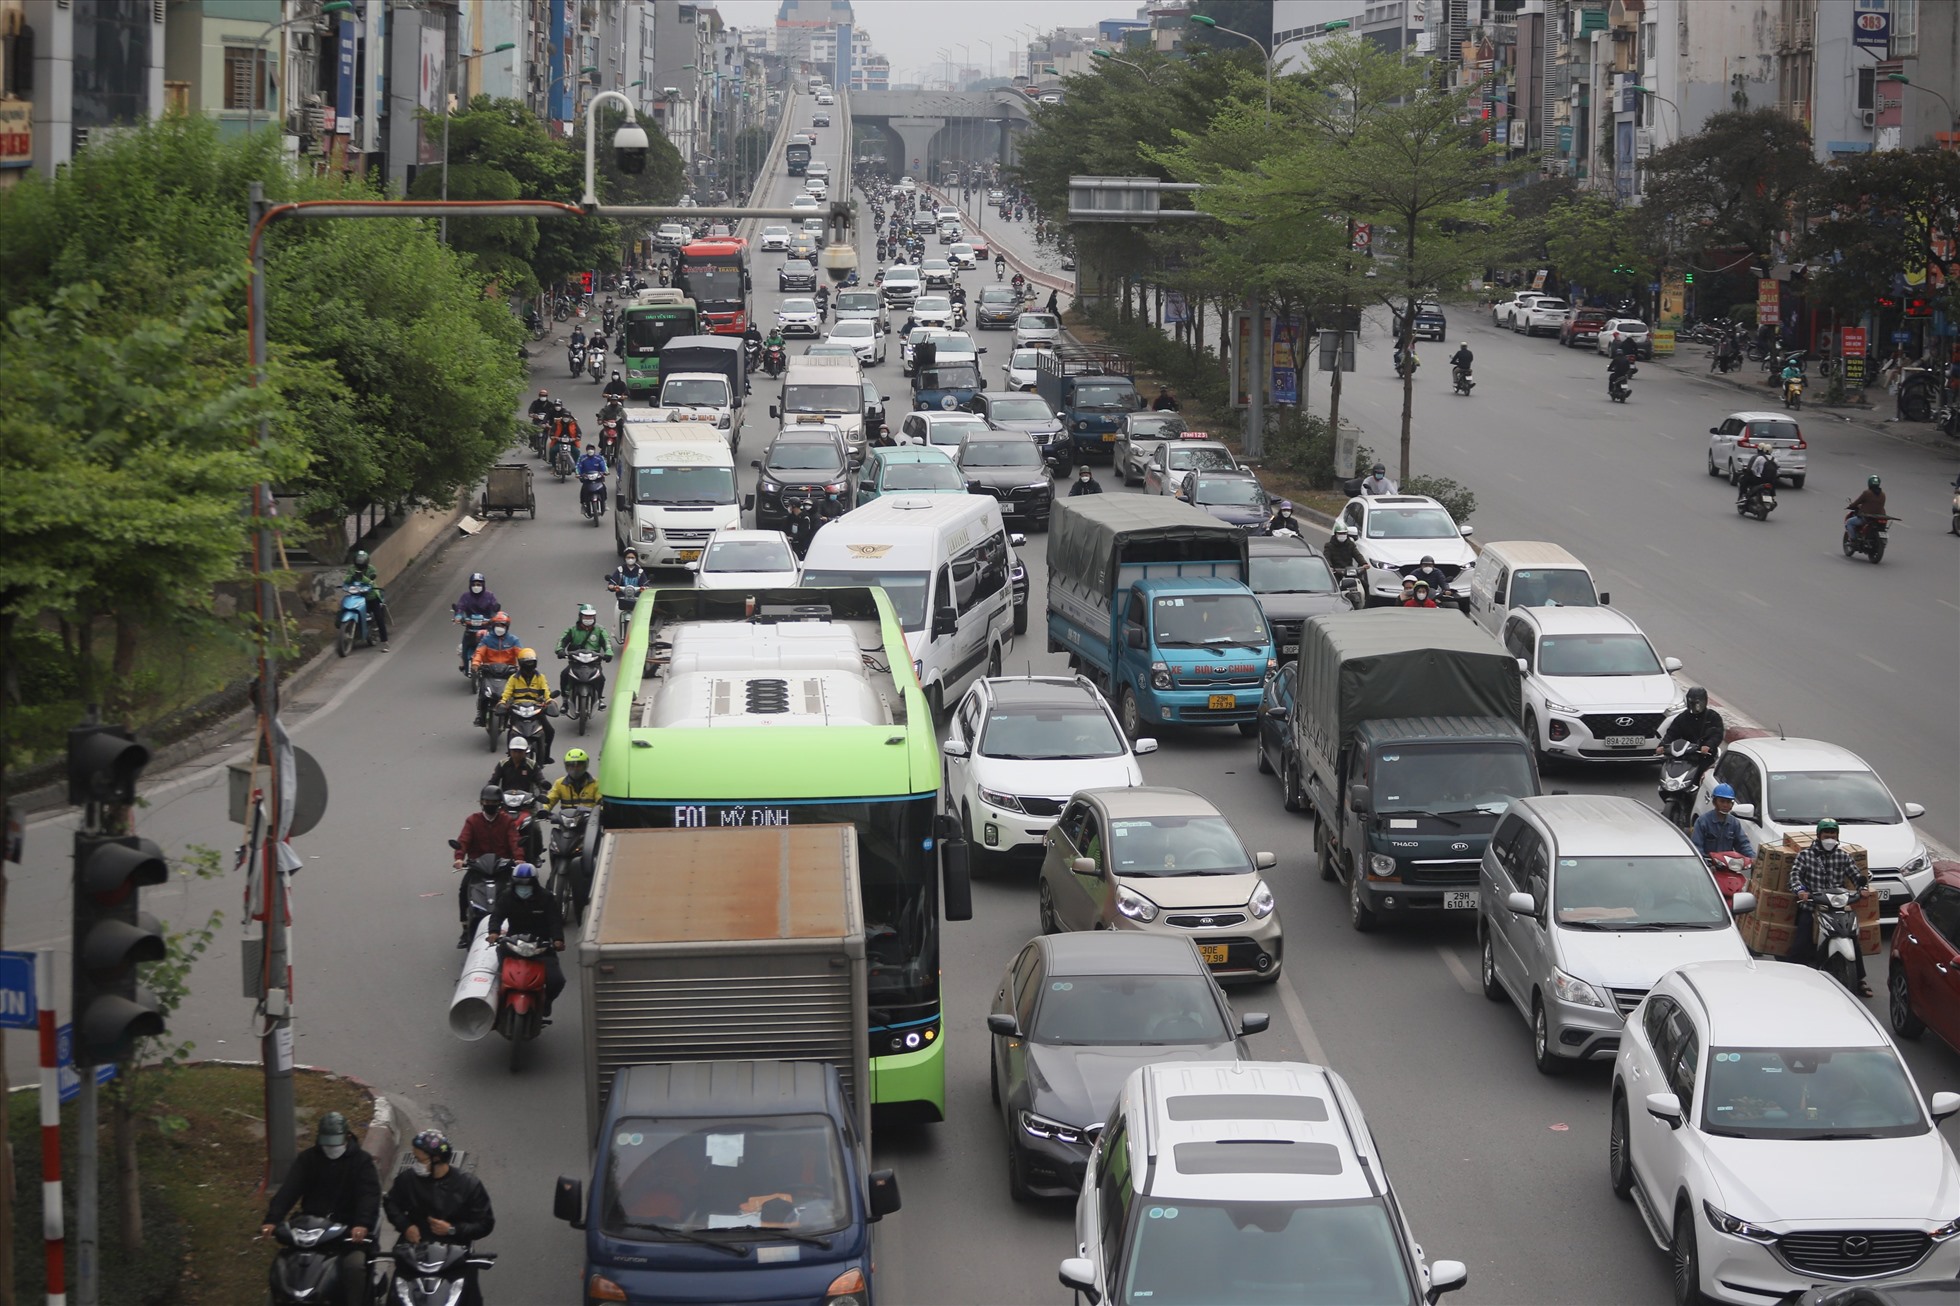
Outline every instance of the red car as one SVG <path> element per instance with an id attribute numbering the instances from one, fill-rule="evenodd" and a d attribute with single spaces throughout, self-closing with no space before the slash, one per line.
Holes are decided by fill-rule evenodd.
<path id="1" fill-rule="evenodd" d="M 971 232 L 967 238 L 976 260 L 985 260 L 992 257 L 990 248 L 983 235 L 977 232 Z"/>
<path id="2" fill-rule="evenodd" d="M 1558 338 L 1561 345 L 1572 347 L 1596 343 L 1598 332 L 1611 315 L 1605 310 L 1601 309 L 1582 308 L 1574 311 L 1560 327 Z"/>
<path id="3" fill-rule="evenodd" d="M 1950 1046 L 1960 1050 L 1960 862 L 1934 862 L 1934 880 L 1918 899 L 1901 906 L 1891 941 L 1888 1000 L 1891 1029 L 1901 1038 L 1914 1039 L 1929 1027 Z"/>

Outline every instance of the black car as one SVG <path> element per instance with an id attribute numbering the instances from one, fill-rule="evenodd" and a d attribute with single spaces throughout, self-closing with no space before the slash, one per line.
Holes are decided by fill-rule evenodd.
<path id="1" fill-rule="evenodd" d="M 1003 519 L 1010 524 L 1022 523 L 1033 529 L 1046 529 L 1052 506 L 1052 489 L 1040 447 L 1024 435 L 1008 432 L 968 437 L 961 444 L 955 460 L 970 493 L 991 496 L 999 501 Z"/>
<path id="2" fill-rule="evenodd" d="M 1269 1017 L 1259 1012 L 1236 1017 L 1192 941 L 1186 937 L 1126 931 L 1087 931 L 1036 937 L 1019 952 L 997 990 L 987 1022 L 991 1037 L 990 1086 L 1007 1133 L 1010 1193 L 1016 1200 L 1070 1195 L 1080 1190 L 1089 1149 L 1132 1070 L 1159 1060 L 1242 1060 L 1247 1056 L 1241 1038 L 1267 1029 Z"/>
<path id="3" fill-rule="evenodd" d="M 798 290 L 814 292 L 817 285 L 817 268 L 815 262 L 792 257 L 785 260 L 778 273 L 779 292 Z"/>
<path id="4" fill-rule="evenodd" d="M 787 505 L 793 498 L 802 501 L 823 520 L 841 513 L 845 506 L 843 498 L 849 488 L 849 456 L 837 427 L 786 428 L 767 446 L 761 458 L 750 461 L 759 472 L 753 503 L 756 529 L 781 529 L 789 514 Z"/>
<path id="5" fill-rule="evenodd" d="M 1281 779 L 1283 805 L 1287 811 L 1301 811 L 1304 796 L 1300 784 L 1301 764 L 1290 720 L 1295 705 L 1294 684 L 1296 677 L 1292 665 L 1283 661 L 1279 667 L 1266 673 L 1256 743 L 1257 770 L 1262 774 L 1278 774 Z"/>
<path id="6" fill-rule="evenodd" d="M 1056 469 L 1058 474 L 1066 474 L 1072 459 L 1072 444 L 1066 427 L 1038 395 L 1025 392 L 1007 391 L 986 391 L 975 395 L 966 407 L 999 429 L 1020 431 L 1037 444 L 1047 465 Z"/>
<path id="7" fill-rule="evenodd" d="M 974 311 L 974 323 L 977 329 L 1011 329 L 1023 310 L 1022 298 L 1009 286 L 998 284 L 981 288 Z"/>
<path id="8" fill-rule="evenodd" d="M 1349 611 L 1350 607 L 1326 561 L 1305 542 L 1296 537 L 1260 535 L 1249 538 L 1250 586 L 1258 600 L 1272 630 L 1278 658 L 1283 662 L 1298 656 L 1302 627 L 1307 618 L 1327 613 Z"/>

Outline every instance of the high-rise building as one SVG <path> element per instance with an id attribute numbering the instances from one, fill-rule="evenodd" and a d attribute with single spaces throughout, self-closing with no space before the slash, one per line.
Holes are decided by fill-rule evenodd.
<path id="1" fill-rule="evenodd" d="M 811 37 L 830 34 L 836 27 L 855 26 L 855 18 L 850 0 L 781 0 L 776 20 L 776 52 L 793 62 L 815 61 L 811 48 Z"/>

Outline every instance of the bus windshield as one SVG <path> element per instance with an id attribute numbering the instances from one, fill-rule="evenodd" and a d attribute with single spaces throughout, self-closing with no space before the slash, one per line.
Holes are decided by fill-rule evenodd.
<path id="1" fill-rule="evenodd" d="M 655 357 L 667 341 L 678 336 L 697 334 L 696 314 L 692 308 L 680 306 L 663 306 L 651 309 L 628 309 L 625 318 L 625 352 L 628 357 Z"/>
<path id="2" fill-rule="evenodd" d="M 689 294 L 699 304 L 706 306 L 740 305 L 745 302 L 744 270 L 740 259 L 730 255 L 715 255 L 704 258 L 684 255 L 681 272 Z"/>

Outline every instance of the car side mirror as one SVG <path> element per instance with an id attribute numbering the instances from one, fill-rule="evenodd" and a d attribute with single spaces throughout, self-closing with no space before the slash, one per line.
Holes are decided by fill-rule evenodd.
<path id="1" fill-rule="evenodd" d="M 1459 528 L 1459 532 L 1462 537 L 1468 538 L 1474 534 L 1474 526 L 1466 524 Z"/>
<path id="2" fill-rule="evenodd" d="M 969 757 L 969 748 L 965 741 L 948 739 L 941 746 L 942 754 L 947 757 L 963 759 Z"/>
<path id="3" fill-rule="evenodd" d="M 934 615 L 931 632 L 934 637 L 956 635 L 958 628 L 958 613 L 951 609 L 938 609 Z"/>
<path id="4" fill-rule="evenodd" d="M 461 851 L 462 846 L 459 840 L 454 839 L 447 841 L 452 850 Z"/>
<path id="5" fill-rule="evenodd" d="M 1067 1258 L 1060 1263 L 1059 1278 L 1061 1285 L 1086 1297 L 1091 1306 L 1098 1306 L 1101 1298 L 1094 1284 L 1094 1271 L 1092 1262 L 1085 1258 Z"/>
<path id="6" fill-rule="evenodd" d="M 1159 741 L 1154 738 L 1139 738 L 1132 744 L 1132 754 L 1137 755 L 1144 755 L 1153 754 L 1159 751 Z"/>
<path id="7" fill-rule="evenodd" d="M 1922 817 L 1926 810 L 1923 805 L 1913 802 L 1906 802 L 1901 805 L 1905 816 L 1910 820 Z"/>
<path id="8" fill-rule="evenodd" d="M 769 405 L 768 413 L 771 418 L 780 418 L 779 405 Z"/>
<path id="9" fill-rule="evenodd" d="M 1016 1016 L 1010 1012 L 996 1012 L 988 1015 L 986 1024 L 990 1033 L 1006 1037 L 1018 1037 L 1021 1033 Z"/>
<path id="10" fill-rule="evenodd" d="M 583 1229 L 585 1225 L 582 1180 L 567 1176 L 558 1176 L 555 1185 L 553 1207 L 554 1218 L 564 1221 L 576 1229 Z"/>
<path id="11" fill-rule="evenodd" d="M 1530 666 L 1529 659 L 1522 657 L 1516 659 L 1518 667 L 1521 673 L 1528 675 L 1530 674 Z"/>
<path id="12" fill-rule="evenodd" d="M 1712 435 L 1721 435 L 1723 431 L 1718 427 L 1713 428 L 1709 428 L 1709 433 Z"/>
<path id="13" fill-rule="evenodd" d="M 1451 1260 L 1438 1260 L 1429 1267 L 1429 1285 L 1424 1299 L 1430 1306 L 1434 1306 L 1443 1295 L 1466 1287 L 1468 1280 L 1468 1268 L 1463 1262 Z"/>
<path id="14" fill-rule="evenodd" d="M 1757 810 L 1755 804 L 1738 802 L 1732 806 L 1731 814 L 1739 820 L 1749 820 L 1753 821 L 1757 819 Z"/>
<path id="15" fill-rule="evenodd" d="M 760 469 L 762 464 L 759 459 L 752 459 L 750 462 L 750 466 L 755 469 Z"/>
<path id="16" fill-rule="evenodd" d="M 1748 892 L 1737 892 L 1731 902 L 1731 908 L 1732 914 L 1737 916 L 1754 912 L 1757 905 L 1757 900 L 1755 894 Z"/>
<path id="17" fill-rule="evenodd" d="M 1492 603 L 1496 606 L 1503 606 L 1506 602 L 1506 591 L 1501 587 L 1494 590 L 1492 594 Z"/>
<path id="18" fill-rule="evenodd" d="M 1125 639 L 1126 647 L 1134 649 L 1141 649 L 1145 647 L 1145 633 L 1142 627 L 1137 625 L 1125 625 Z"/>
<path id="19" fill-rule="evenodd" d="M 1597 599 L 1600 606 L 1609 606 L 1611 599 L 1610 592 L 1601 591 L 1597 595 Z"/>
<path id="20" fill-rule="evenodd" d="M 755 495 L 745 495 L 742 501 L 742 507 L 743 511 L 752 511 L 755 506 Z"/>
<path id="21" fill-rule="evenodd" d="M 1070 868 L 1073 873 L 1080 875 L 1095 875 L 1099 872 L 1095 859 L 1088 857 L 1076 857 L 1071 860 Z"/>
<path id="22" fill-rule="evenodd" d="M 1662 664 L 1665 670 L 1671 673 L 1680 670 L 1683 664 L 1680 659 L 1673 657 L 1666 657 L 1662 659 Z"/>
<path id="23" fill-rule="evenodd" d="M 1254 854 L 1255 867 L 1260 870 L 1266 870 L 1274 868 L 1277 864 L 1277 858 L 1275 854 L 1269 851 L 1261 851 Z"/>
<path id="24" fill-rule="evenodd" d="M 1517 891 L 1507 894 L 1505 905 L 1507 910 L 1516 915 L 1532 917 L 1536 917 L 1539 911 L 1537 903 L 1531 894 Z"/>
<path id="25" fill-rule="evenodd" d="M 1681 1101 L 1677 1095 L 1671 1092 L 1660 1092 L 1647 1095 L 1645 1102 L 1648 1113 L 1656 1119 L 1668 1124 L 1671 1129 L 1679 1129 L 1684 1121 L 1684 1113 Z"/>
<path id="26" fill-rule="evenodd" d="M 1960 1111 L 1960 1093 L 1948 1092 L 1937 1092 L 1932 1097 L 1929 1107 L 1930 1113 L 1936 1123 L 1945 1119 Z"/>
<path id="27" fill-rule="evenodd" d="M 1370 787 L 1365 784 L 1357 783 L 1350 786 L 1349 795 L 1349 804 L 1352 811 L 1361 814 L 1366 814 L 1372 809 L 1372 795 Z"/>
<path id="28" fill-rule="evenodd" d="M 890 1169 L 871 1171 L 868 1177 L 870 1217 L 874 1222 L 901 1209 L 901 1200 L 895 1173 Z"/>

